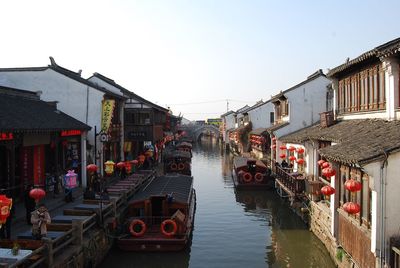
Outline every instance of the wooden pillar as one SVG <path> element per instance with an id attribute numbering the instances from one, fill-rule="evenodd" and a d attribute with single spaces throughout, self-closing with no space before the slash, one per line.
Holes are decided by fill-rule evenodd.
<path id="1" fill-rule="evenodd" d="M 73 219 L 72 222 L 73 234 L 74 240 L 73 244 L 78 245 L 82 245 L 83 241 L 83 221 L 81 220 Z"/>
<path id="2" fill-rule="evenodd" d="M 47 261 L 47 265 L 48 267 L 52 267 L 54 263 L 54 256 L 53 243 L 52 239 L 47 237 L 43 237 L 42 240 L 44 243 L 46 247 Z"/>

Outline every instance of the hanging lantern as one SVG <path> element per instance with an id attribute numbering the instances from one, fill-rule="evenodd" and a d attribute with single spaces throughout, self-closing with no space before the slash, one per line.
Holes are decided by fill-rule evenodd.
<path id="1" fill-rule="evenodd" d="M 330 166 L 329 162 L 325 162 L 324 163 L 323 162 L 321 166 L 323 169 L 326 168 L 330 167 Z"/>
<path id="2" fill-rule="evenodd" d="M 276 149 L 276 144 L 274 144 L 270 147 L 273 149 Z"/>
<path id="3" fill-rule="evenodd" d="M 132 160 L 131 163 L 135 166 L 137 166 L 139 162 L 139 161 L 135 159 L 136 160 Z"/>
<path id="4" fill-rule="evenodd" d="M 105 162 L 105 172 L 108 176 L 109 175 L 113 174 L 114 171 L 114 167 L 115 163 L 113 161 L 109 160 Z"/>
<path id="5" fill-rule="evenodd" d="M 270 139 L 274 142 L 276 142 L 277 138 L 276 137 L 272 137 L 272 139 Z"/>
<path id="6" fill-rule="evenodd" d="M 139 163 L 142 164 L 144 163 L 146 157 L 144 156 L 146 155 L 139 155 L 138 158 Z"/>
<path id="7" fill-rule="evenodd" d="M 321 193 L 326 196 L 331 196 L 329 195 L 335 194 L 335 190 L 332 186 L 328 185 L 326 185 L 321 188 Z"/>
<path id="8" fill-rule="evenodd" d="M 32 198 L 37 202 L 35 203 L 38 203 L 40 199 L 44 198 L 46 194 L 44 190 L 40 188 L 35 188 L 31 190 L 30 189 L 29 196 Z"/>
<path id="9" fill-rule="evenodd" d="M 305 161 L 303 161 L 305 160 L 301 158 L 296 160 L 297 164 L 302 165 L 303 165 Z"/>
<path id="10" fill-rule="evenodd" d="M 281 159 L 285 159 L 286 158 L 286 154 L 281 154 L 280 157 Z"/>
<path id="11" fill-rule="evenodd" d="M 125 167 L 125 163 L 123 162 L 118 162 L 116 165 L 117 168 L 121 170 Z"/>
<path id="12" fill-rule="evenodd" d="M 132 171 L 132 163 L 130 161 L 126 161 L 124 164 L 125 170 L 127 174 L 130 174 Z"/>
<path id="13" fill-rule="evenodd" d="M 295 161 L 296 159 L 296 157 L 294 156 L 289 156 L 289 160 L 291 161 Z"/>
<path id="14" fill-rule="evenodd" d="M 362 187 L 362 184 L 358 181 L 355 180 L 351 178 L 352 179 L 347 180 L 345 183 L 345 188 L 351 192 L 353 192 L 360 191 Z"/>
<path id="15" fill-rule="evenodd" d="M 326 167 L 328 168 L 324 168 L 322 171 L 322 174 L 327 177 L 331 177 L 336 175 L 336 171 L 330 167 Z"/>
<path id="16" fill-rule="evenodd" d="M 346 202 L 343 206 L 343 208 L 347 213 L 352 214 L 356 214 L 360 212 L 360 205 L 356 203 L 352 202 Z"/>
<path id="17" fill-rule="evenodd" d="M 304 148 L 300 147 L 298 149 L 297 147 L 297 151 L 296 149 L 297 153 L 301 154 L 304 153 L 305 149 L 304 151 Z"/>
<path id="18" fill-rule="evenodd" d="M 324 162 L 325 164 L 325 160 L 324 160 L 320 159 L 322 160 L 317 161 L 318 165 L 321 166 Z"/>
<path id="19" fill-rule="evenodd" d="M 89 173 L 93 174 L 93 173 L 97 172 L 97 166 L 94 164 L 90 164 L 87 166 L 87 171 L 88 169 Z"/>
<path id="20" fill-rule="evenodd" d="M 0 195 L 0 227 L 5 223 L 10 214 L 10 212 L 12 205 L 12 200 L 11 198 L 7 198 L 6 195 Z"/>
<path id="21" fill-rule="evenodd" d="M 286 150 L 288 148 L 284 145 L 280 145 L 282 146 L 278 147 L 282 150 Z"/>
<path id="22" fill-rule="evenodd" d="M 288 146 L 290 147 L 288 148 L 290 152 L 292 152 L 296 150 L 296 147 L 292 146 Z"/>

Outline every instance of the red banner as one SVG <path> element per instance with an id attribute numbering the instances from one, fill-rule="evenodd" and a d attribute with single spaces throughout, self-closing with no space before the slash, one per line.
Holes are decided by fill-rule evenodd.
<path id="1" fill-rule="evenodd" d="M 21 182 L 23 185 L 32 184 L 33 182 L 32 178 L 33 176 L 33 170 L 32 147 L 23 147 L 20 151 L 20 170 Z"/>
<path id="2" fill-rule="evenodd" d="M 34 146 L 33 161 L 33 173 L 34 183 L 35 185 L 39 185 L 44 184 L 45 174 L 44 168 L 45 160 L 45 156 L 44 145 L 36 145 L 38 146 Z"/>

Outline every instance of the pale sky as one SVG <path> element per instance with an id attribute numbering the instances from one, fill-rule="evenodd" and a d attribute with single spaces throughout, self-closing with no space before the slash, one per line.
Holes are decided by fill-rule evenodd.
<path id="1" fill-rule="evenodd" d="M 218 117 L 227 110 L 226 99 L 229 99 L 229 110 L 235 110 L 247 104 L 252 105 L 259 99 L 268 100 L 270 96 L 299 83 L 319 69 L 326 71 L 343 63 L 347 57 L 353 58 L 377 46 L 400 36 L 399 19 L 400 1 L 343 0 L 321 1 L 278 0 L 274 1 L 238 0 L 181 0 L 103 1 L 73 0 L 63 1 L 1 0 L 0 5 L 1 15 L 0 68 L 15 67 L 48 66 L 49 56 L 53 56 L 58 65 L 74 71 L 83 70 L 82 76 L 86 78 L 97 72 L 115 80 L 118 84 L 163 107 L 170 106 L 175 115 L 181 114 L 188 119 L 194 120 Z"/>

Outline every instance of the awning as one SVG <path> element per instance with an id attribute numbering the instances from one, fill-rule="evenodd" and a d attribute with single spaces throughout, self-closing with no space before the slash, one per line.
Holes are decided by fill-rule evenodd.
<path id="1" fill-rule="evenodd" d="M 259 129 L 252 130 L 250 133 L 250 134 L 257 135 L 259 136 L 267 133 L 267 129 L 265 128 L 257 128 Z"/>

